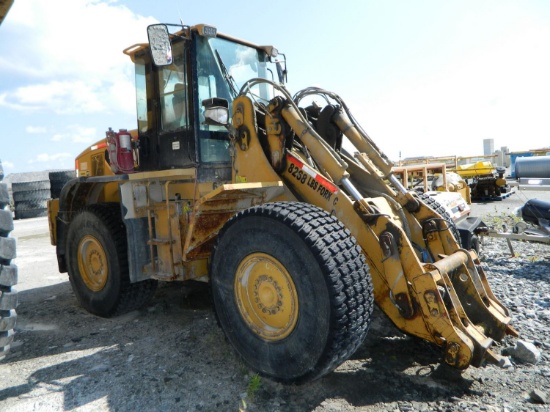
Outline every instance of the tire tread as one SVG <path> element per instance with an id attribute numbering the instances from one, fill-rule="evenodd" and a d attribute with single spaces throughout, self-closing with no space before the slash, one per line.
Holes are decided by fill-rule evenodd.
<path id="1" fill-rule="evenodd" d="M 108 229 L 111 235 L 120 258 L 119 260 L 121 279 L 121 286 L 120 293 L 117 304 L 110 311 L 103 313 L 95 313 L 104 317 L 110 317 L 117 316 L 138 309 L 147 303 L 155 293 L 157 285 L 157 281 L 152 279 L 131 283 L 128 274 L 128 264 L 126 234 L 125 228 L 121 218 L 121 213 L 119 203 L 104 203 L 87 206 L 83 211 L 91 213 L 97 217 Z"/>
<path id="2" fill-rule="evenodd" d="M 329 291 L 332 311 L 331 313 L 329 337 L 323 353 L 314 369 L 297 378 L 287 379 L 279 377 L 270 377 L 286 383 L 302 383 L 317 379 L 333 370 L 354 353 L 365 339 L 369 328 L 373 305 L 373 288 L 364 255 L 351 234 L 340 221 L 323 210 L 313 205 L 297 202 L 275 202 L 250 208 L 236 214 L 223 229 L 214 248 L 213 255 L 218 252 L 219 241 L 232 225 L 244 218 L 255 216 L 271 218 L 284 224 L 302 239 L 309 247 L 320 266 L 324 271 L 324 277 Z M 215 307 L 216 311 L 224 309 Z"/>
<path id="3" fill-rule="evenodd" d="M 10 232 L 14 229 L 12 212 L 6 208 L 10 202 L 9 195 L 6 183 L 0 183 L 0 361 L 6 358 L 9 353 L 11 345 L 15 336 L 15 328 L 17 317 L 16 309 L 18 302 L 18 292 L 13 286 L 17 285 L 18 277 L 17 266 L 10 262 L 16 257 L 16 239 L 9 237 Z M 3 174 L 0 161 L 0 182 L 3 178 Z"/>

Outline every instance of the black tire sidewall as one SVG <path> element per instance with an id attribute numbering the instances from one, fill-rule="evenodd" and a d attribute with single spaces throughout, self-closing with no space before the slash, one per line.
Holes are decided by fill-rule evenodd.
<path id="1" fill-rule="evenodd" d="M 473 235 L 471 238 L 470 249 L 474 250 L 479 256 L 480 252 L 481 246 L 479 237 L 477 235 Z"/>
<path id="2" fill-rule="evenodd" d="M 50 199 L 50 190 L 46 189 L 41 190 L 23 191 L 13 193 L 13 198 L 14 202 L 29 201 L 37 201 Z"/>
<path id="3" fill-rule="evenodd" d="M 228 338 L 246 362 L 255 369 L 269 376 L 279 373 L 279 380 L 295 382 L 314 371 L 328 345 L 329 332 L 331 319 L 329 290 L 323 275 L 322 269 L 314 255 L 301 238 L 291 229 L 281 222 L 261 216 L 249 216 L 236 222 L 227 229 L 216 248 L 224 253 L 215 253 L 212 263 L 213 300 L 219 320 Z M 299 312 L 296 326 L 289 336 L 279 341 L 267 341 L 256 335 L 247 325 L 243 319 L 237 306 L 234 290 L 235 276 L 239 265 L 245 257 L 253 253 L 265 253 L 274 257 L 284 266 L 292 278 L 297 291 Z M 281 363 L 292 358 L 294 362 Z"/>
<path id="4" fill-rule="evenodd" d="M 83 211 L 72 221 L 68 231 L 67 242 L 67 259 L 69 276 L 72 288 L 80 303 L 87 311 L 100 316 L 109 316 L 114 310 L 118 303 L 121 290 L 121 272 L 120 257 L 117 251 L 117 246 L 108 227 L 104 224 L 98 216 L 90 211 Z M 96 293 L 87 287 L 82 278 L 79 271 L 77 252 L 80 241 L 85 235 L 90 235 L 94 237 L 101 243 L 106 255 L 109 273 L 107 281 L 104 288 Z"/>
<path id="5" fill-rule="evenodd" d="M 15 210 L 16 212 L 21 211 L 39 209 L 46 209 L 47 207 L 47 200 L 45 199 L 32 199 L 34 200 L 16 201 L 15 204 Z"/>
<path id="6" fill-rule="evenodd" d="M 50 184 L 49 180 L 45 180 L 41 181 L 18 182 L 12 183 L 12 192 L 14 193 L 23 191 L 46 190 L 50 190 Z"/>
<path id="7" fill-rule="evenodd" d="M 13 287 L 17 284 L 17 276 L 18 278 L 17 266 L 11 261 L 15 257 L 16 247 L 16 241 L 10 237 L 10 232 L 14 229 L 11 211 L 5 209 L 9 201 L 8 191 L 6 183 L 2 182 L 3 176 L 1 162 L 0 163 L 0 211 L 2 212 L 0 228 L 0 362 L 7 356 L 10 350 L 10 346 L 13 341 L 15 334 L 14 328 L 15 328 L 17 317 L 16 309 L 18 305 L 18 294 L 17 289 Z"/>
<path id="8" fill-rule="evenodd" d="M 456 224 L 451 217 L 444 207 L 437 199 L 426 194 L 421 193 L 418 196 L 424 203 L 428 208 L 437 213 L 446 221 L 449 226 L 451 234 L 455 240 L 460 246 L 465 247 L 462 244 L 462 239 Z"/>

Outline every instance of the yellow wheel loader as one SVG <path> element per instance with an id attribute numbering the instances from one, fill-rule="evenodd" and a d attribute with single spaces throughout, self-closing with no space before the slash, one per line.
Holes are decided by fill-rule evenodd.
<path id="1" fill-rule="evenodd" d="M 401 331 L 441 346 L 444 361 L 460 370 L 499 357 L 489 349 L 493 341 L 515 333 L 507 310 L 493 294 L 476 252 L 460 247 L 460 234 L 450 218 L 432 199 L 407 191 L 391 173 L 392 165 L 355 120 L 339 95 L 311 87 L 291 96 L 285 87 L 286 57 L 271 46 L 260 46 L 225 35 L 208 25 L 178 26 L 159 24 L 148 27 L 149 42 L 124 49 L 135 65 L 137 114 L 137 130 L 107 130 L 106 137 L 81 153 L 76 160 L 77 178 L 64 185 L 59 198 L 49 202 L 49 222 L 61 272 L 67 272 L 79 303 L 91 313 L 107 317 L 140 307 L 153 296 L 157 281 L 210 281 L 215 314 L 230 343 L 253 370 L 284 383 L 305 383 L 327 374 L 352 355 L 367 336 L 374 301 Z"/>

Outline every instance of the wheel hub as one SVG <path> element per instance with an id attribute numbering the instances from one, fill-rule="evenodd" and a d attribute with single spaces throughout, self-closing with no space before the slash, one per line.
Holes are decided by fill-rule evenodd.
<path id="1" fill-rule="evenodd" d="M 265 340 L 280 340 L 286 338 L 292 331 L 296 324 L 298 316 L 298 299 L 295 286 L 289 273 L 279 261 L 273 257 L 262 253 L 255 253 L 246 257 L 238 267 L 235 279 L 235 289 L 236 301 L 241 315 L 248 327 Z"/>
<path id="2" fill-rule="evenodd" d="M 107 263 L 107 257 L 104 249 L 100 242 L 94 237 L 90 235 L 87 235 L 80 240 L 78 247 L 78 264 L 81 277 L 86 286 L 92 291 L 97 292 L 103 289 L 106 285 L 109 274 Z"/>
<path id="3" fill-rule="evenodd" d="M 254 299 L 257 306 L 263 313 L 267 313 L 270 315 L 274 315 L 282 309 L 282 300 L 283 298 L 281 289 L 276 282 L 271 276 L 262 275 L 254 282 Z"/>

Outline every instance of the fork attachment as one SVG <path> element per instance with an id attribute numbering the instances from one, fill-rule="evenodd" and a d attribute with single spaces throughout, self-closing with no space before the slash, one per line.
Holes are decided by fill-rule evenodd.
<path id="1" fill-rule="evenodd" d="M 485 358 L 496 363 L 501 357 L 489 349 L 494 340 L 499 341 L 507 334 L 518 336 L 517 332 L 509 324 L 511 320 L 508 311 L 494 295 L 475 252 L 458 249 L 452 255 L 446 256 L 434 263 L 424 265 L 426 273 L 414 278 L 412 287 L 416 291 L 419 304 L 428 329 L 441 346 L 445 346 L 445 362 L 462 370 L 469 365 L 479 366 Z M 430 277 L 437 287 L 430 290 L 425 287 L 426 277 Z"/>

